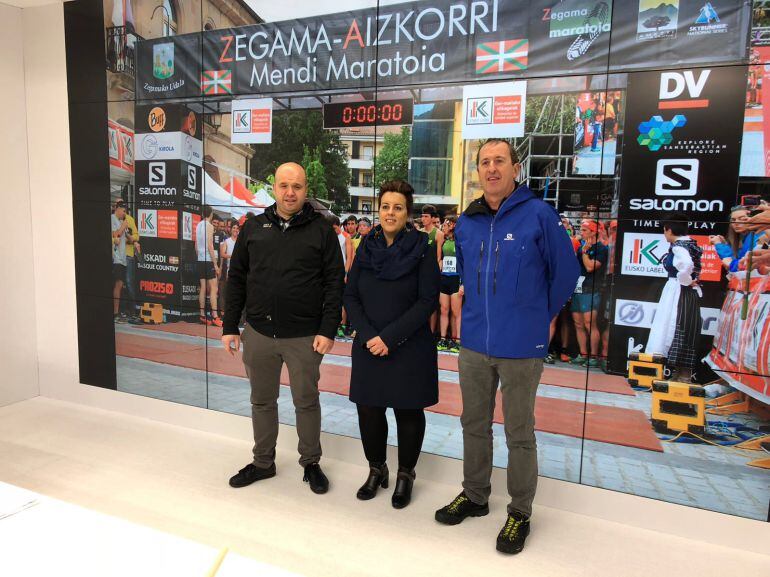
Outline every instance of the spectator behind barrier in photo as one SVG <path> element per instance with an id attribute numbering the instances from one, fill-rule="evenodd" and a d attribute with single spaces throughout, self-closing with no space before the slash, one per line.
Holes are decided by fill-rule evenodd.
<path id="1" fill-rule="evenodd" d="M 220 274 L 219 261 L 219 254 L 214 247 L 215 228 L 213 224 L 214 215 L 212 207 L 208 205 L 203 205 L 203 218 L 196 226 L 195 244 L 196 248 L 199 284 L 199 303 L 200 311 L 199 322 L 208 325 L 222 326 L 222 321 L 218 313 L 218 278 Z M 208 294 L 210 305 L 210 316 L 206 309 L 206 298 Z"/>
<path id="2" fill-rule="evenodd" d="M 569 238 L 557 213 L 552 207 L 536 197 L 526 185 L 515 183 L 522 167 L 510 142 L 491 138 L 480 147 L 476 159 L 483 196 L 472 202 L 459 219 L 455 231 L 458 271 L 463 282 L 465 297 L 459 359 L 459 376 L 463 407 L 462 413 L 464 469 L 463 491 L 448 505 L 436 512 L 436 521 L 451 525 L 458 524 L 468 517 L 488 515 L 493 453 L 492 427 L 496 393 L 499 380 L 503 403 L 504 427 L 508 451 L 507 486 L 510 497 L 507 519 L 497 538 L 497 550 L 515 554 L 522 550 L 527 536 L 537 483 L 537 450 L 534 429 L 534 405 L 544 357 L 548 350 L 549 325 L 573 291 L 580 272 Z"/>
<path id="3" fill-rule="evenodd" d="M 368 234 L 371 229 L 371 223 L 370 219 L 366 217 L 361 217 L 357 222 L 356 234 L 351 239 L 353 243 L 354 251 L 357 251 L 362 239 Z"/>
<path id="4" fill-rule="evenodd" d="M 435 206 L 427 204 L 422 207 L 421 214 L 422 231 L 428 234 L 430 245 L 436 252 L 437 262 L 441 262 L 442 257 L 441 252 L 441 247 L 443 244 L 444 237 L 443 233 L 436 224 L 438 217 L 438 212 Z"/>
<path id="5" fill-rule="evenodd" d="M 126 279 L 125 284 L 127 291 L 128 300 L 124 308 L 128 313 L 128 322 L 132 324 L 143 324 L 138 313 L 139 306 L 136 288 L 136 260 L 141 257 L 140 237 L 134 218 L 126 211 L 125 218 L 128 228 L 128 233 L 126 239 Z"/>
<path id="6" fill-rule="evenodd" d="M 244 487 L 256 481 L 275 476 L 275 451 L 279 427 L 277 402 L 279 395 L 282 365 L 287 365 L 299 439 L 300 464 L 304 469 L 303 481 L 308 482 L 312 491 L 318 494 L 327 492 L 329 483 L 320 466 L 321 450 L 320 438 L 321 420 L 318 385 L 321 360 L 332 348 L 340 317 L 345 272 L 339 243 L 330 224 L 307 201 L 307 181 L 304 169 L 296 163 L 284 163 L 275 172 L 274 196 L 276 202 L 259 215 L 248 220 L 239 235 L 231 258 L 226 310 L 222 342 L 228 352 L 235 356 L 243 339 L 243 360 L 251 388 L 252 420 L 254 437 L 253 460 L 229 480 L 231 487 Z M 246 323 L 241 336 L 238 326 L 245 310 Z"/>
<path id="7" fill-rule="evenodd" d="M 113 213 L 111 217 L 112 245 L 112 266 L 113 288 L 113 312 L 114 320 L 118 322 L 126 322 L 119 314 L 121 294 L 126 278 L 126 270 L 127 266 L 126 253 L 126 246 L 128 237 L 130 233 L 128 221 L 126 219 L 126 209 L 123 200 L 118 200 L 115 204 Z"/>
<path id="8" fill-rule="evenodd" d="M 601 336 L 597 321 L 597 312 L 600 308 L 603 277 L 608 259 L 608 251 L 606 246 L 598 240 L 599 224 L 597 220 L 583 219 L 580 229 L 581 243 L 576 253 L 577 261 L 580 267 L 580 275 L 571 300 L 571 312 L 575 327 L 579 350 L 578 356 L 571 360 L 571 363 L 591 368 L 600 366 Z"/>
<path id="9" fill-rule="evenodd" d="M 221 279 L 219 285 L 220 288 L 219 295 L 222 310 L 226 310 L 226 301 L 227 281 L 229 274 L 230 264 L 236 241 L 240 231 L 240 225 L 234 220 L 227 220 L 227 227 L 229 230 L 229 235 L 224 241 L 221 246 L 222 266 Z"/>
<path id="10" fill-rule="evenodd" d="M 351 214 L 345 220 L 343 224 L 344 232 L 348 238 L 353 238 L 357 232 L 357 228 L 358 224 L 355 216 Z"/>
<path id="11" fill-rule="evenodd" d="M 608 223 L 607 242 L 608 257 L 601 287 L 601 303 L 600 308 L 602 324 L 601 339 L 601 347 L 602 367 L 605 372 L 608 372 L 609 329 L 611 324 L 612 294 L 614 278 L 615 254 L 617 239 L 617 220 L 612 220 Z"/>
<path id="12" fill-rule="evenodd" d="M 347 275 L 352 265 L 354 252 L 353 245 L 351 238 L 346 235 L 342 229 L 340 219 L 336 216 L 331 216 L 329 219 L 340 245 L 340 249 L 342 254 L 345 273 Z M 350 336 L 351 332 L 348 327 L 346 311 L 343 306 L 341 323 L 337 330 L 337 336 L 341 338 L 346 338 Z"/>
<path id="13" fill-rule="evenodd" d="M 768 274 L 770 270 L 770 205 L 762 201 L 755 209 L 757 212 L 746 221 L 746 227 L 757 234 L 756 242 L 752 250 L 751 261 L 752 269 L 757 269 L 762 274 Z M 744 269 L 748 267 L 748 255 L 743 257 L 741 265 Z"/>
<path id="14" fill-rule="evenodd" d="M 214 251 L 217 256 L 218 275 L 217 280 L 217 305 L 216 313 L 220 319 L 225 307 L 224 289 L 224 284 L 226 271 L 224 267 L 224 258 L 225 248 L 224 244 L 228 236 L 226 233 L 225 221 L 218 215 L 215 212 L 212 217 L 212 223 L 214 227 L 214 232 L 213 241 Z"/>
<path id="15" fill-rule="evenodd" d="M 460 289 L 460 278 L 457 272 L 456 251 L 454 232 L 458 216 L 450 215 L 444 220 L 443 231 L 444 239 L 440 254 L 442 255 L 441 267 L 440 310 L 440 339 L 437 346 L 439 351 L 459 352 L 459 339 L 461 324 L 462 293 Z"/>
<path id="16" fill-rule="evenodd" d="M 731 208 L 730 223 L 727 239 L 720 235 L 710 235 L 709 240 L 715 248 L 725 269 L 729 272 L 736 272 L 739 268 L 740 261 L 756 244 L 758 237 L 757 233 L 748 229 L 749 210 L 741 205 Z"/>
<path id="17" fill-rule="evenodd" d="M 380 226 L 374 228 L 362 241 L 349 275 L 344 298 L 345 307 L 356 330 L 352 351 L 350 398 L 357 406 L 361 439 L 371 472 L 356 496 L 363 501 L 373 498 L 380 486 L 387 487 L 389 474 L 386 462 L 388 430 L 386 408 L 393 408 L 397 425 L 398 451 L 398 469 L 396 485 L 392 498 L 392 507 L 403 508 L 410 503 L 416 465 L 420 454 L 425 431 L 424 408 L 438 403 L 438 377 L 437 352 L 428 320 L 438 305 L 439 283 L 439 267 L 428 244 L 428 237 L 407 224 L 413 201 L 413 188 L 407 182 L 396 180 L 381 184 L 379 199 Z"/>
<path id="18" fill-rule="evenodd" d="M 662 290 L 644 353 L 661 355 L 667 358 L 667 364 L 672 370 L 671 380 L 688 383 L 692 381 L 694 371 L 698 362 L 697 342 L 701 332 L 702 320 L 700 312 L 700 299 L 703 294 L 698 283 L 701 270 L 702 249 L 688 235 L 688 217 L 681 213 L 672 213 L 664 217 L 663 228 L 664 236 L 671 245 L 663 263 L 669 278 Z"/>

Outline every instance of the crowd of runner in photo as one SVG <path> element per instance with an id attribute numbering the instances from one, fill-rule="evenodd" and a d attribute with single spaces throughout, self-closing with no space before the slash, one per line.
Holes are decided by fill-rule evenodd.
<path id="1" fill-rule="evenodd" d="M 571 239 L 581 271 L 581 278 L 573 296 L 550 325 L 551 348 L 544 360 L 548 364 L 562 363 L 606 370 L 611 307 L 611 290 L 614 271 L 617 221 L 602 222 L 594 218 L 581 218 L 576 222 L 562 215 L 563 225 Z M 441 216 L 436 207 L 425 204 L 412 225 L 428 234 L 441 271 L 440 307 L 431 319 L 431 329 L 435 332 L 438 351 L 459 353 L 463 287 L 456 268 L 454 230 L 458 215 Z M 222 217 L 208 207 L 209 212 L 198 226 L 200 234 L 196 247 L 212 270 L 201 272 L 199 299 L 200 310 L 199 323 L 221 327 L 229 264 L 242 223 L 238 219 Z M 748 255 L 752 252 L 752 268 L 763 274 L 770 272 L 770 202 L 753 197 L 748 201 L 757 203 L 732 207 L 728 234 L 710 236 L 727 274 L 747 269 Z M 114 298 L 114 316 L 117 323 L 141 324 L 136 287 L 136 260 L 141 257 L 140 239 L 134 218 L 128 213 L 123 200 L 117 200 L 112 217 Z M 351 215 L 341 221 L 337 216 L 329 219 L 338 237 L 346 272 L 350 269 L 360 242 L 377 223 L 368 218 Z M 344 312 L 337 336 L 342 339 L 353 338 L 355 330 Z M 682 230 L 671 238 L 686 238 L 686 230 Z"/>

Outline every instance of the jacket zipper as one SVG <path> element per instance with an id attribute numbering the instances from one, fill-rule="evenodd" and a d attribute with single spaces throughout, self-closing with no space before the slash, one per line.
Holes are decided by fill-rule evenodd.
<path id="1" fill-rule="evenodd" d="M 488 275 L 491 264 L 492 251 L 488 251 L 487 265 L 485 271 L 485 302 L 486 324 L 487 331 L 486 334 L 486 350 L 487 356 L 490 356 L 490 339 L 491 329 L 490 325 L 489 302 L 490 298 L 489 291 Z M 492 217 L 492 221 L 490 224 L 490 228 L 489 245 L 492 245 L 494 229 L 496 215 Z"/>
<path id="2" fill-rule="evenodd" d="M 484 241 L 482 241 L 481 244 L 479 262 L 477 270 L 477 294 L 481 294 L 480 288 L 481 284 L 481 269 L 484 250 Z"/>
<path id="3" fill-rule="evenodd" d="M 496 278 L 498 266 L 499 258 L 499 241 L 497 241 L 495 245 L 495 260 L 493 278 L 493 295 L 496 294 Z"/>

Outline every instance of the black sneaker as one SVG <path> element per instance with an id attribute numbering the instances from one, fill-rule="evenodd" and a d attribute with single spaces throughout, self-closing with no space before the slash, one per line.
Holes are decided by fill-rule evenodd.
<path id="1" fill-rule="evenodd" d="M 273 477 L 276 475 L 276 468 L 274 462 L 269 468 L 259 468 L 252 464 L 249 464 L 238 472 L 237 474 L 230 478 L 229 483 L 231 487 L 238 488 L 247 486 L 257 481 Z"/>
<path id="2" fill-rule="evenodd" d="M 323 494 L 327 492 L 329 487 L 329 481 L 321 469 L 319 463 L 313 463 L 306 466 L 304 472 L 303 481 L 309 483 L 312 491 L 317 494 Z"/>
<path id="3" fill-rule="evenodd" d="M 475 517 L 486 516 L 489 512 L 488 504 L 478 505 L 470 500 L 463 491 L 448 505 L 436 511 L 435 518 L 438 522 L 449 525 L 456 525 L 462 522 L 466 518 L 470 516 Z"/>
<path id="4" fill-rule="evenodd" d="M 508 554 L 516 554 L 522 551 L 524 547 L 525 541 L 530 531 L 530 523 L 529 518 L 518 512 L 514 512 L 513 514 L 509 514 L 506 522 L 498 535 L 496 547 L 497 551 Z"/>

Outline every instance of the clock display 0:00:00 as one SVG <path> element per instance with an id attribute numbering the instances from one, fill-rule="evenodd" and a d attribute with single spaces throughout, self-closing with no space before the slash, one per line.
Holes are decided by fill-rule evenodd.
<path id="1" fill-rule="evenodd" d="M 386 123 L 400 123 L 403 119 L 403 106 L 400 104 L 391 104 L 387 103 L 378 106 L 373 104 L 368 105 L 348 106 L 344 107 L 342 113 L 342 122 L 345 124 L 373 124 L 379 121 Z"/>

